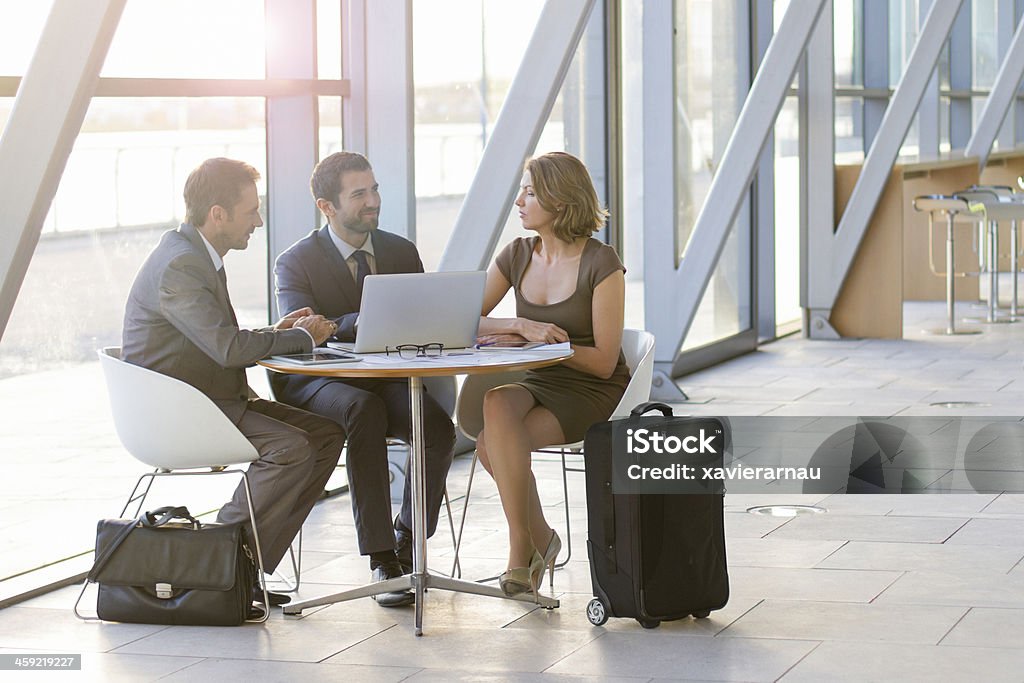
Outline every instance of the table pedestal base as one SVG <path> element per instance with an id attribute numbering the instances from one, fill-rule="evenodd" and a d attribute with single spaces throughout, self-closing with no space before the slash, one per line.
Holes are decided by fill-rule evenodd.
<path id="1" fill-rule="evenodd" d="M 422 574 L 412 574 L 367 585 L 326 596 L 284 605 L 282 609 L 285 615 L 300 615 L 304 609 L 406 589 L 414 589 L 416 595 L 415 608 L 415 635 L 422 636 L 422 614 L 425 590 L 429 588 L 500 598 L 535 604 L 548 609 L 558 608 L 560 603 L 558 599 L 542 595 L 536 597 L 531 593 L 524 593 L 514 596 L 506 596 L 499 588 L 428 573 Z"/>

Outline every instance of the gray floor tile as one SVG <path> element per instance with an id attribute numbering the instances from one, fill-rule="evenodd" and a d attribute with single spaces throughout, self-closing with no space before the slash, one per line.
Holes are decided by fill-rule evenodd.
<path id="1" fill-rule="evenodd" d="M 605 683 L 636 683 L 649 680 L 645 677 L 619 677 L 567 675 L 560 675 L 545 673 L 506 672 L 494 674 L 449 669 L 441 670 L 424 669 L 406 680 L 412 683 L 428 683 L 432 682 L 445 683 L 453 682 L 480 683 L 584 683 L 591 681 Z"/>
<path id="2" fill-rule="evenodd" d="M 823 569 L 804 569 L 749 567 L 729 567 L 731 596 L 756 599 L 803 600 L 853 602 L 868 603 L 901 576 L 900 572 Z"/>
<path id="3" fill-rule="evenodd" d="M 957 682 L 974 683 L 978 681 L 1019 683 L 1024 665 L 1024 652 L 985 648 L 960 648 L 936 646 L 895 644 L 826 642 L 822 644 L 780 679 L 784 683 L 858 682 L 867 681 L 899 681 L 909 683 Z"/>
<path id="4" fill-rule="evenodd" d="M 594 627 L 586 618 L 586 608 L 593 596 L 589 593 L 567 593 L 559 595 L 561 606 L 556 610 L 535 609 L 507 626 L 510 628 L 547 629 L 556 631 L 569 630 L 621 633 L 642 633 L 642 626 L 633 618 L 610 618 L 602 627 Z M 706 619 L 687 618 L 673 621 L 663 621 L 659 627 L 658 633 L 713 636 L 758 604 L 759 600 L 730 596 L 728 603 L 722 609 L 713 611 Z"/>
<path id="5" fill-rule="evenodd" d="M 925 570 L 939 568 L 949 572 L 964 571 L 978 571 L 1009 572 L 1024 556 L 1024 548 L 956 545 L 945 544 L 897 543 L 851 541 L 815 566 L 823 568 L 885 570 Z"/>
<path id="6" fill-rule="evenodd" d="M 661 634 L 655 631 L 637 634 L 611 634 L 590 643 L 566 657 L 548 670 L 553 673 L 578 674 L 597 676 L 642 676 L 678 680 L 773 681 L 808 653 L 817 643 L 804 641 L 738 638 L 706 638 L 694 636 Z"/>
<path id="7" fill-rule="evenodd" d="M 0 654 L 10 655 L 25 654 L 52 655 L 81 653 L 81 671 L 34 671 L 30 674 L 7 673 L 8 680 L 43 681 L 99 681 L 117 683 L 146 683 L 163 679 L 163 677 L 201 661 L 196 658 L 163 656 L 119 655 L 106 653 L 86 652 L 82 653 L 78 650 L 40 650 L 0 648 Z"/>
<path id="8" fill-rule="evenodd" d="M 980 545 L 1024 547 L 1024 519 L 1005 520 L 1001 519 L 972 519 L 948 539 L 947 544 L 954 545 Z"/>
<path id="9" fill-rule="evenodd" d="M 790 601 L 766 600 L 739 618 L 720 633 L 720 637 L 752 637 L 831 641 L 852 641 L 936 644 L 965 613 L 967 608 L 948 606 L 856 604 L 835 602 Z"/>
<path id="10" fill-rule="evenodd" d="M 457 624 L 433 625 L 425 621 L 423 637 L 416 637 L 411 629 L 395 627 L 346 649 L 328 660 L 333 663 L 354 664 L 376 664 L 386 660 L 389 665 L 433 669 L 446 669 L 457 665 L 462 670 L 489 673 L 514 672 L 542 672 L 601 634 L 590 631 L 565 631 L 559 632 L 519 629 L 480 629 L 464 628 Z"/>
<path id="11" fill-rule="evenodd" d="M 387 666 L 349 666 L 326 663 L 313 663 L 223 659 L 207 659 L 160 680 L 170 683 L 206 683 L 210 681 L 239 681 L 292 683 L 296 681 L 310 682 L 383 683 L 397 683 L 416 673 L 418 669 Z"/>
<path id="12" fill-rule="evenodd" d="M 825 541 L 766 538 L 751 539 L 747 538 L 727 538 L 727 559 L 730 567 L 746 566 L 810 568 L 816 566 L 842 546 L 844 541 Z"/>
<path id="13" fill-rule="evenodd" d="M 317 618 L 315 614 L 297 624 L 294 620 L 284 618 L 278 611 L 265 624 L 247 624 L 236 628 L 185 626 L 172 627 L 155 637 L 141 638 L 116 650 L 117 654 L 154 654 L 218 658 L 318 662 L 380 632 L 382 628 L 372 624 L 351 622 L 343 625 L 329 621 L 330 627 L 314 628 Z"/>
<path id="14" fill-rule="evenodd" d="M 972 608 L 946 636 L 939 644 L 953 646 L 995 647 L 1024 651 L 1024 609 Z"/>
<path id="15" fill-rule="evenodd" d="M 1013 572 L 1009 574 L 987 571 L 949 573 L 936 571 L 916 571 L 905 573 L 876 599 L 881 604 L 899 603 L 906 604 L 961 605 L 976 607 L 1015 608 L 1024 608 L 1024 573 Z"/>
<path id="16" fill-rule="evenodd" d="M 166 626 L 152 625 L 87 622 L 78 620 L 69 609 L 46 609 L 16 607 L 0 610 L 0 644 L 9 648 L 43 649 L 70 652 L 106 652 L 165 630 Z M 171 654 L 167 652 L 158 652 L 154 654 Z"/>
<path id="17" fill-rule="evenodd" d="M 995 500 L 984 509 L 985 513 L 998 516 L 1002 515 L 1011 516 L 1024 516 L 1024 494 L 1019 494 L 1005 493 L 997 496 Z"/>
<path id="18" fill-rule="evenodd" d="M 775 538 L 856 540 L 931 543 L 942 543 L 968 521 L 962 518 L 939 518 L 888 516 L 884 518 L 867 516 L 817 515 L 799 517 L 770 534 Z"/>
<path id="19" fill-rule="evenodd" d="M 727 538 L 761 538 L 766 536 L 787 523 L 790 519 L 751 515 L 744 511 L 740 512 L 730 512 L 725 514 L 725 529 Z M 764 500 L 765 496 L 759 496 L 759 500 Z M 787 496 L 786 501 L 790 500 Z"/>

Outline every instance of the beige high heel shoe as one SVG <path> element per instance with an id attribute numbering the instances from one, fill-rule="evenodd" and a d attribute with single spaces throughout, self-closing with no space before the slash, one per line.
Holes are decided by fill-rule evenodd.
<path id="1" fill-rule="evenodd" d="M 549 587 L 553 590 L 553 574 L 557 558 L 562 546 L 561 540 L 556 531 L 552 529 L 551 537 L 543 555 L 543 560 L 548 570 L 549 578 Z"/>
<path id="2" fill-rule="evenodd" d="M 537 599 L 539 585 L 542 580 L 545 566 L 543 557 L 535 550 L 532 556 L 528 567 L 520 567 L 510 568 L 499 577 L 499 587 L 505 595 L 510 597 L 531 591 Z"/>

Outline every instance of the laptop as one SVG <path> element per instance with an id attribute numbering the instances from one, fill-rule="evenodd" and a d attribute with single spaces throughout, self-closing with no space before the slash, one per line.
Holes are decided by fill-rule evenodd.
<path id="1" fill-rule="evenodd" d="M 329 347 L 355 353 L 376 353 L 403 344 L 421 345 L 438 342 L 446 349 L 470 347 L 475 343 L 482 307 L 486 275 L 484 271 L 368 275 L 364 281 L 355 342 L 330 342 Z"/>

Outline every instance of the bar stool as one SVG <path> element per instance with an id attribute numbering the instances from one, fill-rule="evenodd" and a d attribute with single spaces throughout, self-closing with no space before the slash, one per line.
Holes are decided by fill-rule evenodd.
<path id="1" fill-rule="evenodd" d="M 972 186 L 972 190 L 984 190 L 994 193 L 1002 204 L 1012 203 L 1013 207 L 1001 207 L 995 220 L 1009 220 L 1011 224 L 1010 241 L 1010 268 L 1012 276 L 1011 286 L 1012 292 L 1010 304 L 1010 317 L 1016 320 L 1018 315 L 1018 277 L 1019 263 L 1018 240 L 1018 221 L 1024 217 L 1024 194 L 1016 193 L 1010 186 L 986 185 L 984 186 Z M 996 305 L 998 306 L 999 297 L 995 295 Z"/>
<path id="2" fill-rule="evenodd" d="M 984 319 L 968 320 L 968 322 L 980 322 L 988 324 L 1017 322 L 1016 313 L 1016 295 L 1011 306 L 1010 316 L 1000 316 L 998 309 L 998 280 L 999 272 L 998 225 L 1000 221 L 1011 221 L 1011 268 L 1016 274 L 1016 220 L 1024 217 L 1024 205 L 1013 201 L 1011 189 L 1001 186 L 991 187 L 973 186 L 971 189 L 959 192 L 955 196 L 966 200 L 974 211 L 980 210 L 983 216 L 983 225 L 987 226 L 987 240 L 984 249 L 979 249 L 979 254 L 985 253 L 983 272 L 987 272 L 989 277 L 988 313 Z M 1014 286 L 1017 278 L 1014 274 Z"/>
<path id="3" fill-rule="evenodd" d="M 977 334 L 981 331 L 977 329 L 956 329 L 954 314 L 954 280 L 956 276 L 964 277 L 968 273 L 954 273 L 954 221 L 976 223 L 978 219 L 968 201 L 956 197 L 940 195 L 924 195 L 914 198 L 913 205 L 917 211 L 928 212 L 929 226 L 929 258 L 931 262 L 931 244 L 933 224 L 936 215 L 946 215 L 946 262 L 945 269 L 946 285 L 947 325 L 945 329 L 927 330 L 930 334 L 960 335 Z M 937 273 L 932 263 L 932 271 Z"/>

